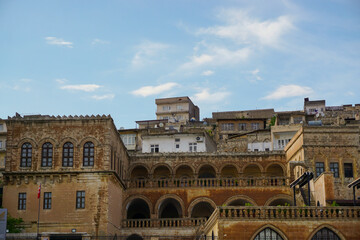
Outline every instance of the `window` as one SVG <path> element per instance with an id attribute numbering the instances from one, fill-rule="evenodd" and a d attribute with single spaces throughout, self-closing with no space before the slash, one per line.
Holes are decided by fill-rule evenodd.
<path id="1" fill-rule="evenodd" d="M 352 163 L 344 163 L 344 173 L 346 178 L 352 178 L 353 176 L 353 170 Z"/>
<path id="2" fill-rule="evenodd" d="M 339 177 L 339 164 L 336 162 L 331 162 L 330 165 L 330 171 L 333 172 L 334 177 L 337 178 Z"/>
<path id="3" fill-rule="evenodd" d="M 323 171 L 324 173 L 324 163 L 322 162 L 316 162 L 316 177 L 318 177 Z"/>
<path id="4" fill-rule="evenodd" d="M 260 150 L 258 149 L 254 149 L 254 152 L 258 152 Z"/>
<path id="5" fill-rule="evenodd" d="M 230 131 L 234 130 L 234 123 L 225 123 L 221 125 L 221 129 L 224 131 Z"/>
<path id="6" fill-rule="evenodd" d="M 189 143 L 189 151 L 192 152 L 197 152 L 197 143 Z"/>
<path id="7" fill-rule="evenodd" d="M 52 193 L 50 192 L 44 192 L 44 200 L 43 209 L 51 209 L 52 201 Z"/>
<path id="8" fill-rule="evenodd" d="M 329 229 L 325 227 L 320 230 L 313 236 L 311 240 L 320 240 L 324 239 L 329 240 L 340 240 L 336 233 Z"/>
<path id="9" fill-rule="evenodd" d="M 175 138 L 175 142 L 180 142 L 180 139 L 179 138 Z"/>
<path id="10" fill-rule="evenodd" d="M 76 208 L 79 209 L 84 209 L 85 207 L 85 191 L 77 191 L 76 194 Z"/>
<path id="11" fill-rule="evenodd" d="M 171 110 L 171 106 L 163 106 L 163 111 L 170 111 Z"/>
<path id="12" fill-rule="evenodd" d="M 151 146 L 150 144 L 151 152 L 152 153 L 158 153 L 159 151 L 159 145 L 157 144 L 152 144 Z"/>
<path id="13" fill-rule="evenodd" d="M 177 105 L 177 110 L 182 110 L 183 108 L 183 106 L 181 105 Z"/>
<path id="14" fill-rule="evenodd" d="M 251 126 L 252 130 L 258 130 L 259 128 L 259 123 L 251 123 Z"/>
<path id="15" fill-rule="evenodd" d="M 175 145 L 177 149 L 178 148 L 181 146 L 178 144 Z"/>
<path id="16" fill-rule="evenodd" d="M 3 143 L 4 142 L 0 141 L 0 149 L 3 148 Z"/>
<path id="17" fill-rule="evenodd" d="M 135 145 L 136 135 L 137 134 L 123 134 L 125 135 L 121 135 L 121 138 L 125 146 L 130 145 Z"/>
<path id="18" fill-rule="evenodd" d="M 3 131 L 4 129 L 4 125 L 2 124 L 0 124 L 0 131 Z"/>
<path id="19" fill-rule="evenodd" d="M 270 228 L 265 228 L 265 229 L 258 233 L 254 239 L 255 240 L 283 240 L 283 239 L 277 232 Z"/>
<path id="20" fill-rule="evenodd" d="M 269 148 L 265 148 L 265 151 L 268 152 L 271 150 Z"/>
<path id="21" fill-rule="evenodd" d="M 239 130 L 246 130 L 247 128 L 247 124 L 245 123 L 239 123 Z"/>
<path id="22" fill-rule="evenodd" d="M 84 144 L 83 155 L 83 166 L 94 166 L 94 144 L 92 142 L 88 142 Z"/>
<path id="23" fill-rule="evenodd" d="M 18 198 L 18 210 L 25 210 L 26 208 L 26 193 L 19 193 Z"/>
<path id="24" fill-rule="evenodd" d="M 20 166 L 23 167 L 31 167 L 32 159 L 32 145 L 29 143 L 25 143 L 22 145 L 21 152 L 21 161 Z"/>
<path id="25" fill-rule="evenodd" d="M 51 143 L 47 142 L 48 143 L 44 143 L 42 147 L 42 157 L 41 166 L 44 167 L 50 167 L 52 166 L 53 146 Z"/>
<path id="26" fill-rule="evenodd" d="M 73 165 L 73 159 L 74 151 L 73 144 L 70 142 L 68 142 L 64 144 L 63 149 L 63 155 L 62 166 L 65 167 L 72 167 Z"/>

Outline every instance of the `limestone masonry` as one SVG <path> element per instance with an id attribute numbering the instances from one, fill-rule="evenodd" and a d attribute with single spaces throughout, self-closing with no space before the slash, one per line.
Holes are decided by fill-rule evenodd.
<path id="1" fill-rule="evenodd" d="M 156 120 L 137 120 L 138 127 L 133 129 L 117 129 L 110 115 L 80 116 L 16 115 L 0 122 L 0 166 L 2 177 L 2 204 L 12 218 L 22 218 L 21 233 L 7 233 L 7 239 L 72 239 L 124 239 L 128 240 L 191 239 L 247 240 L 274 239 L 290 240 L 297 239 L 311 240 L 324 239 L 360 239 L 360 118 L 360 105 L 326 106 L 325 100 L 311 101 L 305 97 L 303 111 L 277 112 L 271 109 L 223 112 L 213 113 L 212 117 L 199 121 L 199 108 L 187 97 L 156 99 Z"/>

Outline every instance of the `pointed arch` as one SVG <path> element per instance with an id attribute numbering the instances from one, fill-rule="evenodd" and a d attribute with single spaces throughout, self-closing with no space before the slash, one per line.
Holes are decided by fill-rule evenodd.
<path id="1" fill-rule="evenodd" d="M 288 240 L 287 236 L 278 228 L 273 225 L 269 224 L 267 224 L 263 226 L 254 233 L 251 239 L 252 240 L 268 240 L 266 239 L 273 240 Z M 265 237 L 266 232 L 267 233 L 272 237 L 270 238 L 262 238 L 263 234 L 262 236 L 263 232 Z"/>
<path id="2" fill-rule="evenodd" d="M 345 238 L 341 232 L 336 229 L 332 226 L 328 224 L 323 224 L 316 228 L 310 235 L 308 239 L 309 240 L 319 240 L 322 238 L 318 238 L 317 234 L 325 234 L 330 233 L 328 234 L 334 233 L 332 234 L 334 235 L 330 235 L 330 238 L 326 238 L 326 239 L 331 240 L 345 240 Z M 332 236 L 332 239 L 331 237 Z"/>

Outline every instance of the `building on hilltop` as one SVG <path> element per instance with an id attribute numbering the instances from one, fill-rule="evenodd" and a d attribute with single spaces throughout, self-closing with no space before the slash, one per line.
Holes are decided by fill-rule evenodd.
<path id="1" fill-rule="evenodd" d="M 158 120 L 165 119 L 169 120 L 169 122 L 174 123 L 180 122 L 181 123 L 185 123 L 188 121 L 199 121 L 200 116 L 199 109 L 196 105 L 194 105 L 190 98 L 186 96 L 187 97 L 178 97 L 168 98 L 156 99 L 155 102 L 157 106 L 156 115 Z"/>
<path id="2" fill-rule="evenodd" d="M 7 126 L 7 145 L 5 169 L 3 173 L 4 195 L 4 206 L 11 216 L 25 220 L 23 232 L 27 238 L 36 237 L 36 227 L 38 223 L 41 240 L 58 240 L 62 239 L 81 240 L 99 239 L 128 240 L 190 239 L 247 240 L 280 239 L 284 240 L 303 239 L 309 240 L 328 239 L 360 239 L 360 193 L 354 185 L 360 180 L 360 122 L 356 120 L 357 106 L 345 107 L 341 110 L 326 110 L 324 116 L 309 115 L 304 111 L 274 112 L 274 109 L 213 113 L 213 118 L 202 121 L 186 121 L 175 125 L 167 119 L 139 121 L 136 129 L 116 129 L 110 116 L 51 117 L 42 115 L 9 117 L 5 122 Z M 41 182 L 40 221 L 37 220 L 38 200 L 36 194 Z M 258 123 L 259 128 L 238 129 L 243 124 Z M 22 239 L 24 235 L 8 234 L 7 239 Z M 223 129 L 222 124 L 234 123 L 234 130 Z M 317 127 L 307 120 L 322 122 Z M 290 139 L 282 144 L 276 145 L 281 139 Z M 216 136 L 227 134 L 226 138 L 220 139 Z M 323 124 L 325 116 L 329 124 Z M 344 121 L 335 120 L 340 116 Z"/>

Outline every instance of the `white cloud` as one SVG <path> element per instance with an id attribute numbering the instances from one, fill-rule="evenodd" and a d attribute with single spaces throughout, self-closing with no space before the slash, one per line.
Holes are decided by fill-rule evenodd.
<path id="1" fill-rule="evenodd" d="M 190 60 L 182 65 L 180 68 L 184 68 L 186 69 L 200 67 L 206 65 L 218 66 L 231 64 L 235 64 L 242 61 L 246 60 L 249 56 L 251 51 L 249 48 L 244 48 L 237 50 L 233 51 L 226 48 L 215 46 L 207 46 L 206 54 L 196 55 L 192 56 Z"/>
<path id="2" fill-rule="evenodd" d="M 92 84 L 80 84 L 78 85 L 65 85 L 60 87 L 60 89 L 69 90 L 75 90 L 88 92 L 92 92 L 103 86 Z"/>
<path id="3" fill-rule="evenodd" d="M 230 95 L 230 92 L 225 91 L 221 91 L 210 93 L 210 89 L 206 88 L 195 94 L 192 98 L 194 101 L 199 102 L 212 102 L 210 103 L 218 102 L 223 100 L 228 96 Z"/>
<path id="4" fill-rule="evenodd" d="M 218 18 L 226 24 L 219 26 L 215 26 L 206 28 L 202 28 L 197 31 L 197 34 L 202 35 L 211 35 L 222 38 L 231 40 L 239 44 L 250 44 L 254 42 L 271 46 L 277 46 L 282 36 L 293 28 L 292 18 L 289 16 L 280 16 L 275 19 L 262 21 L 258 19 L 250 17 L 247 12 L 239 9 L 224 9 L 218 14 Z"/>
<path id="5" fill-rule="evenodd" d="M 109 100 L 114 98 L 115 96 L 115 94 L 106 94 L 104 95 L 96 95 L 92 96 L 93 99 L 98 100 L 102 100 L 109 99 Z"/>
<path id="6" fill-rule="evenodd" d="M 63 78 L 64 79 L 55 79 L 56 82 L 60 84 L 63 84 L 67 82 L 67 79 Z"/>
<path id="7" fill-rule="evenodd" d="M 54 45 L 64 46 L 69 48 L 73 48 L 73 43 L 71 42 L 64 41 L 63 39 L 54 37 L 46 37 L 45 39 L 47 44 Z"/>
<path id="8" fill-rule="evenodd" d="M 137 51 L 133 58 L 131 63 L 133 67 L 141 67 L 145 65 L 154 63 L 155 62 L 154 57 L 158 56 L 160 52 L 161 52 L 169 47 L 170 46 L 162 43 L 159 43 L 147 41 L 145 41 L 136 47 Z"/>
<path id="9" fill-rule="evenodd" d="M 169 82 L 169 83 L 162 84 L 157 86 L 145 86 L 131 92 L 133 95 L 146 97 L 150 95 L 155 95 L 163 92 L 168 91 L 177 86 L 179 86 L 179 84 L 173 82 Z"/>
<path id="10" fill-rule="evenodd" d="M 262 78 L 258 75 L 260 71 L 259 69 L 254 69 L 256 70 L 251 71 L 252 76 L 253 75 L 255 79 L 252 79 L 251 82 L 254 82 L 262 80 Z"/>
<path id="11" fill-rule="evenodd" d="M 92 39 L 94 40 L 90 43 L 93 45 L 100 44 L 109 44 L 110 42 L 105 40 L 99 39 L 95 38 L 97 39 Z"/>
<path id="12" fill-rule="evenodd" d="M 275 91 L 261 99 L 272 100 L 276 100 L 280 99 L 285 98 L 300 96 L 308 95 L 313 93 L 313 89 L 309 87 L 296 85 L 283 85 L 279 87 L 275 90 Z"/>
<path id="13" fill-rule="evenodd" d="M 206 70 L 208 71 L 203 71 L 201 75 L 204 76 L 210 76 L 214 74 L 214 71 L 210 70 Z"/>

